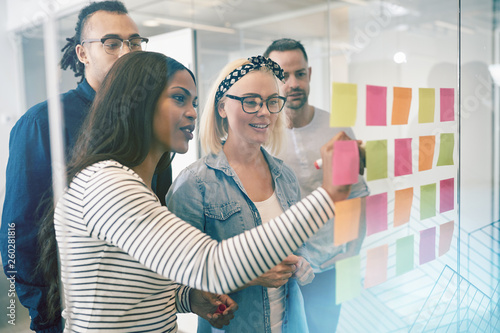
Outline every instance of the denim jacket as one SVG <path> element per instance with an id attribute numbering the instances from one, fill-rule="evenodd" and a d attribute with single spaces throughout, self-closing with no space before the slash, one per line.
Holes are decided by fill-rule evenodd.
<path id="1" fill-rule="evenodd" d="M 240 180 L 229 164 L 225 155 L 223 151 L 216 154 L 211 154 L 199 160 L 183 170 L 175 180 L 166 196 L 167 207 L 178 216 L 219 241 L 229 238 L 262 224 L 258 210 L 247 194 Z M 222 331 L 239 333 L 252 332 L 270 333 L 270 306 L 266 287 L 252 286 L 229 295 L 240 307 L 230 324 L 224 327 Z M 269 155 L 265 150 L 260 148 L 267 161 L 274 182 L 276 195 L 284 212 L 293 204 L 300 200 L 300 190 L 295 173 L 280 160 Z M 303 307 L 303 299 L 295 279 L 290 279 L 285 286 L 286 301 L 282 327 L 284 332 L 308 332 Z M 211 325 L 206 321 L 199 317 L 198 332 L 211 332 Z"/>

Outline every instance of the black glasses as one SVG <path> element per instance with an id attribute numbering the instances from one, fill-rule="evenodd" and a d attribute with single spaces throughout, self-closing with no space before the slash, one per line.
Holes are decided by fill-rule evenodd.
<path id="1" fill-rule="evenodd" d="M 116 55 L 120 53 L 123 47 L 123 44 L 126 43 L 130 51 L 142 51 L 146 50 L 147 44 L 149 40 L 148 38 L 140 37 L 133 37 L 128 40 L 124 40 L 120 38 L 116 37 L 106 37 L 99 39 L 86 39 L 81 42 L 81 44 L 88 43 L 97 42 L 101 42 L 105 52 L 111 55 Z"/>
<path id="2" fill-rule="evenodd" d="M 268 98 L 264 101 L 261 96 L 250 96 L 240 97 L 232 95 L 227 94 L 226 96 L 229 98 L 240 101 L 242 106 L 243 111 L 248 114 L 254 114 L 258 112 L 262 107 L 265 101 L 268 111 L 273 114 L 278 113 L 283 109 L 287 98 L 280 96 L 273 96 Z"/>

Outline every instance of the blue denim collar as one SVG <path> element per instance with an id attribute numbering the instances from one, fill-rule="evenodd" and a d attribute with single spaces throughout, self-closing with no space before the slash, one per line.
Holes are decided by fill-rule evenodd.
<path id="1" fill-rule="evenodd" d="M 222 149 L 220 152 L 216 154 L 212 153 L 207 156 L 205 160 L 207 167 L 218 170 L 224 172 L 227 176 L 232 177 L 236 176 L 236 174 L 229 164 L 226 155 Z M 281 175 L 283 167 L 283 161 L 279 159 L 273 157 L 262 147 L 260 148 L 269 166 L 270 171 L 274 178 L 275 178 Z"/>

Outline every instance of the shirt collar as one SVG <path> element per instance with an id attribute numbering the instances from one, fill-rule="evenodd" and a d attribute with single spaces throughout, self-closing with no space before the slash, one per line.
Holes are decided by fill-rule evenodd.
<path id="1" fill-rule="evenodd" d="M 205 160 L 206 165 L 210 168 L 222 171 L 228 176 L 232 177 L 236 175 L 234 171 L 230 166 L 228 162 L 227 157 L 222 149 L 220 152 L 216 154 L 212 153 L 208 155 Z M 260 148 L 269 166 L 273 178 L 279 176 L 282 172 L 283 165 L 283 161 L 279 159 L 273 157 L 262 147 Z"/>
<path id="2" fill-rule="evenodd" d="M 96 92 L 94 90 L 88 83 L 86 79 L 85 79 L 77 86 L 76 91 L 82 98 L 91 103 L 92 103 L 95 97 Z"/>

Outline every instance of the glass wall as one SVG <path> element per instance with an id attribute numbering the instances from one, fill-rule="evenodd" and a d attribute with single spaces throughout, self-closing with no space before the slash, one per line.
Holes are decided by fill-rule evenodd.
<path id="1" fill-rule="evenodd" d="M 273 40 L 284 37 L 300 40 L 305 46 L 312 70 L 310 104 L 335 114 L 348 115 L 347 123 L 330 122 L 332 126 L 348 125 L 367 146 L 367 166 L 365 177 L 370 189 L 366 210 L 368 231 L 359 254 L 337 263 L 337 280 L 352 282 L 335 286 L 342 308 L 337 332 L 496 332 L 500 330 L 500 227 L 499 216 L 500 158 L 500 89 L 500 5 L 497 0 L 384 0 L 328 0 L 290 1 L 280 0 L 174 1 L 126 0 L 125 3 L 143 35 L 151 37 L 188 29 L 193 40 L 189 47 L 193 50 L 190 66 L 196 72 L 201 106 L 219 70 L 232 59 L 261 54 Z M 29 29 L 29 35 L 21 28 L 8 32 L 17 35 L 23 81 L 22 102 L 28 107 L 46 98 L 42 26 Z M 72 36 L 78 8 L 58 15 L 59 43 L 63 47 L 66 37 Z M 197 145 L 193 145 L 189 158 L 174 160 L 175 167 L 181 169 L 201 156 Z M 60 92 L 74 88 L 76 81 L 68 72 L 61 74 Z M 180 331 L 193 331 L 192 317 L 181 317 Z M 186 45 L 170 45 L 173 54 Z M 6 156 L 7 148 L 4 143 L 1 153 Z"/>

